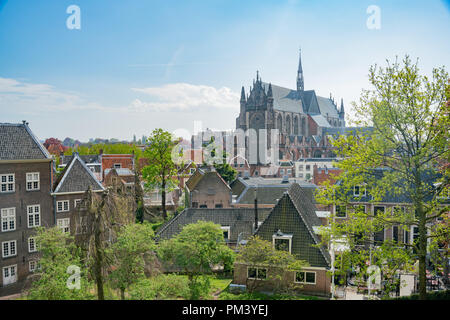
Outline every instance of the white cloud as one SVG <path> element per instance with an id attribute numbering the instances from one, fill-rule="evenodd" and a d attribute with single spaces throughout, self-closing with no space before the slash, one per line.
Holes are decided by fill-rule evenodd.
<path id="1" fill-rule="evenodd" d="M 145 94 L 153 97 L 153 101 L 143 101 L 140 99 L 135 99 L 128 108 L 136 112 L 151 111 L 183 111 L 194 110 L 199 108 L 206 109 L 223 109 L 238 110 L 239 106 L 239 94 L 226 87 L 218 89 L 210 86 L 200 85 L 194 85 L 186 83 L 177 83 L 173 84 L 168 84 L 160 87 L 138 88 L 132 88 L 133 91 Z"/>
<path id="2" fill-rule="evenodd" d="M 59 111 L 82 110 L 108 110 L 109 108 L 104 107 L 96 103 L 86 102 L 79 96 L 75 94 L 56 90 L 53 86 L 46 84 L 36 84 L 23 82 L 13 79 L 0 77 L 0 108 L 12 108 L 22 113 L 29 114 L 38 114 L 44 111 Z"/>

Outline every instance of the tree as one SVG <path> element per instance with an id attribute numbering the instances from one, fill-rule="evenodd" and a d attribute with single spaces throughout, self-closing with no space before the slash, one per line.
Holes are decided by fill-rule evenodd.
<path id="1" fill-rule="evenodd" d="M 119 232 L 116 240 L 107 251 L 112 260 L 113 268 L 109 276 L 113 287 L 120 289 L 122 301 L 125 299 L 125 290 L 140 279 L 144 278 L 145 256 L 155 249 L 155 245 L 153 240 L 154 234 L 151 224 L 145 223 L 141 224 L 130 224 L 123 227 Z"/>
<path id="2" fill-rule="evenodd" d="M 230 164 L 224 163 L 222 164 L 214 164 L 214 166 L 216 170 L 220 175 L 228 184 L 235 180 L 236 176 L 237 176 L 237 172 Z"/>
<path id="3" fill-rule="evenodd" d="M 236 257 L 236 262 L 238 262 L 246 264 L 248 268 L 266 267 L 269 269 L 266 273 L 266 279 L 272 282 L 274 287 L 274 291 L 278 292 L 281 290 L 288 290 L 299 287 L 299 285 L 295 285 L 292 287 L 283 286 L 282 280 L 287 271 L 299 271 L 304 267 L 308 265 L 306 261 L 299 260 L 293 255 L 287 251 L 283 250 L 278 250 L 274 248 L 273 244 L 256 236 L 250 238 L 246 245 L 240 248 L 239 254 Z M 260 281 L 256 281 L 252 279 L 248 279 L 246 284 L 248 292 L 253 292 L 263 283 Z"/>
<path id="4" fill-rule="evenodd" d="M 198 299 L 209 292 L 210 285 L 209 280 L 205 275 L 212 272 L 212 266 L 220 264 L 227 265 L 231 265 L 234 258 L 234 254 L 232 250 L 227 247 L 224 240 L 223 232 L 219 225 L 209 222 L 201 221 L 197 223 L 186 225 L 178 235 L 171 239 L 161 242 L 159 250 L 159 255 L 169 268 L 173 267 L 179 269 L 188 276 L 190 293 L 190 299 Z"/>
<path id="5" fill-rule="evenodd" d="M 348 214 L 348 218 L 344 224 L 335 223 L 332 215 L 331 223 L 337 226 L 331 228 L 335 238 L 343 235 L 364 237 L 366 243 L 372 243 L 371 235 L 394 226 L 401 228 L 418 227 L 418 237 L 413 244 L 405 244 L 416 253 L 414 257 L 419 260 L 419 290 L 421 300 L 426 298 L 426 269 L 427 239 L 438 236 L 431 227 L 435 219 L 448 211 L 449 207 L 442 202 L 448 193 L 448 173 L 443 175 L 440 170 L 442 161 L 448 161 L 450 148 L 448 147 L 450 123 L 446 94 L 449 90 L 448 81 L 448 74 L 443 67 L 433 69 L 431 79 L 419 73 L 418 63 L 413 63 L 407 55 L 401 64 L 396 60 L 392 65 L 388 60 L 386 67 L 371 66 L 369 76 L 373 89 L 363 91 L 359 104 L 353 103 L 357 118 L 354 124 L 374 128 L 369 132 L 357 132 L 351 135 L 343 136 L 333 142 L 337 155 L 344 160 L 338 162 L 338 167 L 343 170 L 339 177 L 339 183 L 325 185 L 316 199 L 324 204 L 348 206 L 350 202 L 354 202 L 353 189 L 356 185 L 365 189 L 371 198 L 370 203 L 381 202 L 387 196 L 405 196 L 410 199 L 411 205 L 405 210 L 395 210 L 373 214 L 353 207 Z M 439 231 L 448 234 L 449 229 Z"/>
<path id="6" fill-rule="evenodd" d="M 166 202 L 166 191 L 170 191 L 176 184 L 177 168 L 176 164 L 172 161 L 172 152 L 178 143 L 174 138 L 171 133 L 167 132 L 162 129 L 155 129 L 150 136 L 147 141 L 148 146 L 144 152 L 144 157 L 148 159 L 149 165 L 144 167 L 142 171 L 143 178 L 146 182 L 146 188 L 157 188 L 161 191 L 162 197 L 161 205 L 163 218 L 167 219 Z"/>
<path id="7" fill-rule="evenodd" d="M 79 253 L 70 236 L 62 232 L 60 228 L 54 227 L 49 229 L 39 228 L 37 231 L 36 241 L 41 256 L 39 262 L 40 267 L 37 272 L 37 278 L 32 284 L 28 297 L 29 299 L 44 300 L 56 300 L 89 299 L 93 296 L 89 294 L 89 283 L 80 260 Z M 80 274 L 80 288 L 70 288 L 67 283 L 72 284 L 71 278 L 72 274 L 68 271 L 71 266 L 84 271 Z"/>

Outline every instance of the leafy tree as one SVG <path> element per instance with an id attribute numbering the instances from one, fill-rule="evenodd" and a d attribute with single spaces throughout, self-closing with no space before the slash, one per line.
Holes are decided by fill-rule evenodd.
<path id="1" fill-rule="evenodd" d="M 219 225 L 209 222 L 201 221 L 197 223 L 186 225 L 178 235 L 171 239 L 161 242 L 159 250 L 159 255 L 169 268 L 173 267 L 179 269 L 188 276 L 190 293 L 190 299 L 197 299 L 209 293 L 210 286 L 209 279 L 205 274 L 211 273 L 213 266 L 218 264 L 231 265 L 234 258 L 234 254 L 232 250 L 227 247 L 224 240 L 223 232 Z"/>
<path id="2" fill-rule="evenodd" d="M 299 271 L 304 267 L 308 265 L 306 261 L 299 260 L 293 255 L 287 251 L 275 249 L 270 241 L 263 240 L 257 236 L 254 236 L 248 241 L 246 245 L 240 248 L 239 253 L 236 258 L 236 262 L 244 263 L 248 268 L 267 267 L 266 280 L 273 282 L 274 291 L 277 292 L 281 290 L 290 290 L 299 287 L 299 285 L 295 285 L 292 287 L 283 286 L 282 280 L 287 271 Z M 247 279 L 247 290 L 251 293 L 255 291 L 262 283 L 261 281 L 256 281 L 252 279 Z"/>
<path id="3" fill-rule="evenodd" d="M 137 281 L 145 276 L 144 272 L 145 262 L 145 256 L 152 256 L 148 254 L 155 249 L 154 239 L 154 233 L 151 225 L 147 223 L 141 224 L 130 224 L 123 227 L 118 233 L 116 241 L 112 244 L 107 253 L 112 259 L 113 268 L 109 275 L 113 287 L 120 290 L 122 300 L 125 299 L 125 290 Z"/>
<path id="4" fill-rule="evenodd" d="M 228 184 L 235 180 L 236 176 L 237 176 L 237 172 L 230 164 L 224 163 L 222 164 L 214 164 L 214 166 L 216 170 L 220 175 Z"/>
<path id="5" fill-rule="evenodd" d="M 39 251 L 41 256 L 39 261 L 40 269 L 37 270 L 37 278 L 32 284 L 28 297 L 29 299 L 38 300 L 56 300 L 89 299 L 93 297 L 89 292 L 89 283 L 80 260 L 78 251 L 71 238 L 68 234 L 62 232 L 60 228 L 55 227 L 51 228 L 41 228 L 37 229 L 36 243 L 38 244 Z M 72 274 L 68 272 L 68 266 L 74 266 L 79 267 L 82 272 L 80 275 L 80 288 L 69 289 L 68 283 L 73 284 L 70 278 Z"/>
<path id="6" fill-rule="evenodd" d="M 331 231 L 336 238 L 345 235 L 352 237 L 356 235 L 362 236 L 366 244 L 373 243 L 370 235 L 395 226 L 406 229 L 412 226 L 418 226 L 419 235 L 416 241 L 410 246 L 419 262 L 419 288 L 421 299 L 426 297 L 426 267 L 427 239 L 438 236 L 430 227 L 436 218 L 448 211 L 448 206 L 443 203 L 442 196 L 448 194 L 448 174 L 442 174 L 442 162 L 448 162 L 450 149 L 448 147 L 450 123 L 446 93 L 449 89 L 448 82 L 448 73 L 442 68 L 433 69 L 431 78 L 420 74 L 417 62 L 413 63 L 407 55 L 402 64 L 396 61 L 392 65 L 388 60 L 386 67 L 371 66 L 368 78 L 374 89 L 363 91 L 359 104 L 353 103 L 357 118 L 355 124 L 362 126 L 371 126 L 373 130 L 340 137 L 334 143 L 338 157 L 344 159 L 336 165 L 343 170 L 336 185 L 326 184 L 316 198 L 323 204 L 348 206 L 353 201 L 353 186 L 361 186 L 366 189 L 373 203 L 382 202 L 386 196 L 408 196 L 411 200 L 411 206 L 405 210 L 391 210 L 376 215 L 353 208 L 348 214 L 347 223 L 337 225 L 331 216 Z M 446 228 L 439 231 L 446 234 L 450 231 Z M 378 174 L 377 168 L 382 168 L 382 175 Z"/>
<path id="7" fill-rule="evenodd" d="M 144 152 L 144 157 L 148 159 L 149 165 L 144 167 L 142 171 L 143 178 L 146 182 L 146 188 L 158 188 L 162 194 L 162 200 L 161 202 L 163 218 L 167 219 L 166 202 L 166 191 L 169 191 L 176 186 L 177 167 L 172 158 L 172 152 L 179 141 L 174 139 L 172 134 L 161 129 L 155 129 L 150 136 L 147 141 L 148 146 Z"/>

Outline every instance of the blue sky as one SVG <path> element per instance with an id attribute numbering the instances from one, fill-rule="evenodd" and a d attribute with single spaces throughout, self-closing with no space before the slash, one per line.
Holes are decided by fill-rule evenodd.
<path id="1" fill-rule="evenodd" d="M 204 1 L 133 0 L 129 1 L 79 0 L 7 0 L 0 0 L 0 122 L 19 122 L 26 118 L 35 133 L 42 139 L 53 136 L 62 139 L 68 136 L 86 141 L 91 137 L 132 139 L 133 135 L 149 134 L 156 126 L 172 131 L 181 127 L 192 132 L 194 121 L 202 121 L 204 128 L 233 129 L 239 109 L 239 92 L 243 84 L 247 91 L 258 69 L 264 81 L 294 89 L 299 46 L 301 46 L 306 89 L 315 89 L 317 94 L 328 97 L 331 92 L 337 100 L 343 99 L 350 114 L 350 102 L 358 99 L 362 88 L 368 88 L 367 73 L 370 65 L 407 54 L 420 59 L 421 69 L 427 74 L 435 66 L 450 66 L 450 43 L 448 35 L 450 30 L 449 1 L 436 0 L 418 1 L 391 0 L 317 1 L 212 0 Z M 81 13 L 81 30 L 68 30 L 66 8 L 73 4 L 79 6 Z M 370 5 L 379 6 L 381 15 L 380 30 L 367 29 L 366 22 L 370 15 L 366 11 Z"/>

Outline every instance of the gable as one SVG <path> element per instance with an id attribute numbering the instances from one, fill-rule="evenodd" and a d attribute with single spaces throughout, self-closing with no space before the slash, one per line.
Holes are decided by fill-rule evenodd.
<path id="1" fill-rule="evenodd" d="M 273 209 L 269 216 L 258 229 L 256 233 L 259 237 L 272 243 L 272 236 L 279 230 L 283 233 L 288 234 L 292 234 L 292 248 L 291 253 L 295 255 L 298 259 L 307 261 L 312 267 L 323 267 L 327 268 L 329 265 L 322 251 L 318 248 L 313 246 L 317 243 L 317 239 L 313 238 L 307 224 L 297 210 L 290 197 L 286 192 Z"/>

